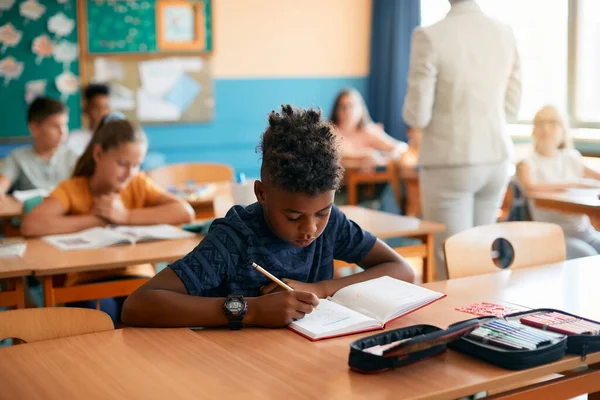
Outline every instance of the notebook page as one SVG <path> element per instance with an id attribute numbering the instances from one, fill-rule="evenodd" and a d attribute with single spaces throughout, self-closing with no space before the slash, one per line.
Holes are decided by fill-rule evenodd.
<path id="1" fill-rule="evenodd" d="M 382 323 L 386 322 L 393 318 L 409 312 L 419 307 L 444 296 L 443 294 L 387 276 L 382 277 L 362 282 L 340 289 L 332 298 L 333 301 L 352 309 L 360 313 L 376 319 Z"/>
<path id="2" fill-rule="evenodd" d="M 137 242 L 147 240 L 161 240 L 185 238 L 194 236 L 194 234 L 168 224 L 158 224 L 160 225 L 138 226 L 119 226 L 111 228 L 114 231 L 127 236 Z"/>
<path id="3" fill-rule="evenodd" d="M 98 228 L 91 228 L 77 233 L 53 235 L 42 237 L 43 240 L 60 249 L 65 251 L 74 250 L 91 249 L 100 248 L 122 243 L 127 243 L 127 240 L 121 235 L 104 228 L 96 227 Z"/>
<path id="4" fill-rule="evenodd" d="M 312 338 L 317 338 L 330 336 L 345 333 L 350 333 L 358 330 L 381 326 L 378 322 L 368 317 L 328 300 L 321 299 L 319 303 L 318 309 L 314 309 L 311 313 L 307 315 L 302 319 L 292 322 L 290 327 Z"/>

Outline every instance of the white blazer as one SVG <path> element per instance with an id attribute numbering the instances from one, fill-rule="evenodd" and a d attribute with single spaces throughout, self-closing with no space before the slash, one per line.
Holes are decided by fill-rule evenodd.
<path id="1" fill-rule="evenodd" d="M 486 16 L 475 1 L 465 0 L 454 4 L 445 18 L 432 26 L 416 28 L 413 33 L 407 91 L 403 113 L 404 120 L 411 127 L 422 128 L 419 163 L 423 167 L 434 166 L 471 165 L 506 161 L 512 156 L 513 143 L 505 131 L 506 119 L 515 118 L 520 104 L 521 90 L 519 60 L 514 34 L 508 26 Z"/>

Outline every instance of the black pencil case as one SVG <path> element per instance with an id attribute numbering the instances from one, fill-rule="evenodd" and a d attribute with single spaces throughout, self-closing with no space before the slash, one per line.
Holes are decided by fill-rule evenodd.
<path id="1" fill-rule="evenodd" d="M 479 326 L 479 322 L 475 320 L 471 320 L 459 323 L 446 330 L 430 325 L 417 325 L 393 330 L 362 338 L 350 344 L 349 366 L 352 370 L 363 373 L 375 373 L 404 366 L 440 354 L 446 350 L 447 343 L 456 339 Z M 399 341 L 403 341 L 403 343 L 390 348 L 380 355 L 370 353 L 364 350 L 379 346 L 384 346 Z"/>
<path id="2" fill-rule="evenodd" d="M 584 361 L 586 356 L 586 355 L 592 353 L 600 351 L 600 335 L 594 334 L 580 334 L 576 335 L 567 335 L 567 346 L 566 353 L 580 355 Z M 550 313 L 554 312 L 579 319 L 596 324 L 600 325 L 600 322 L 585 318 L 556 309 L 551 309 L 543 308 L 514 313 L 507 315 L 504 318 L 510 321 L 518 321 L 525 316 L 543 313 Z M 537 329 L 541 329 L 529 325 L 527 326 Z"/>
<path id="3" fill-rule="evenodd" d="M 474 357 L 504 368 L 514 370 L 519 370 L 531 368 L 560 360 L 566 354 L 567 344 L 567 336 L 553 333 L 549 344 L 545 344 L 536 349 L 530 350 L 505 349 L 494 345 L 490 343 L 484 343 L 464 336 L 448 345 L 450 349 L 467 354 Z M 477 320 L 484 324 L 494 320 L 505 320 L 506 318 L 486 317 L 480 317 Z"/>

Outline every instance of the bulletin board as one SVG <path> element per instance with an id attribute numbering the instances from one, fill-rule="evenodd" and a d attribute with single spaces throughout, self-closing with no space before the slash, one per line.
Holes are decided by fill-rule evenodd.
<path id="1" fill-rule="evenodd" d="M 74 129 L 80 126 L 81 118 L 80 96 L 77 84 L 79 67 L 77 57 L 77 45 L 76 0 L 2 0 L 0 7 L 0 142 L 13 142 L 29 138 L 26 120 L 27 108 L 26 96 L 30 100 L 39 95 L 44 95 L 63 100 L 69 108 L 70 121 L 69 126 Z M 61 94 L 57 87 L 65 88 L 68 93 Z M 34 48 L 40 55 L 34 54 Z"/>
<path id="2" fill-rule="evenodd" d="M 174 51 L 190 51 L 206 53 L 210 53 L 212 49 L 212 7 L 211 0 L 189 0 L 185 1 L 169 0 L 138 0 L 134 1 L 118 0 L 85 0 L 87 9 L 86 17 L 88 42 L 87 46 L 89 54 L 124 53 L 150 53 Z M 197 34 L 202 43 L 197 43 L 193 46 L 169 46 L 167 42 L 162 46 L 164 37 L 180 35 L 180 40 L 186 42 L 185 34 L 186 20 L 190 28 L 197 23 L 193 30 Z M 193 17 L 185 12 L 191 5 L 200 15 Z M 176 24 L 169 22 L 178 22 L 181 28 L 177 29 Z M 190 43 L 194 41 L 189 38 Z"/>
<path id="3" fill-rule="evenodd" d="M 130 120 L 145 124 L 155 124 L 186 122 L 203 122 L 212 120 L 214 112 L 214 93 L 209 56 L 212 49 L 212 0 L 80 0 L 80 71 L 82 86 L 92 82 L 109 84 L 111 109 L 123 112 Z"/>
<path id="4" fill-rule="evenodd" d="M 105 57 L 90 57 L 85 62 L 90 81 L 99 81 L 109 84 L 111 91 L 111 108 L 123 112 L 128 119 L 146 124 L 158 123 L 197 122 L 209 121 L 213 119 L 214 97 L 210 63 L 208 59 L 196 56 L 167 56 L 163 57 L 154 57 L 150 59 Z"/>

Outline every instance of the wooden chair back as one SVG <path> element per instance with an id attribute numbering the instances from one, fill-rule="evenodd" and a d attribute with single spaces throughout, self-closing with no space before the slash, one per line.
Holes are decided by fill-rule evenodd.
<path id="1" fill-rule="evenodd" d="M 36 308 L 2 311 L 0 313 L 0 340 L 11 338 L 19 339 L 25 342 L 33 342 L 105 331 L 113 330 L 114 326 L 110 317 L 105 313 L 99 310 L 67 307 L 49 307 L 45 308 Z"/>
<path id="2" fill-rule="evenodd" d="M 554 263 L 564 261 L 566 257 L 566 248 L 563 230 L 559 225 L 541 222 L 520 222 L 506 222 L 476 227 L 470 229 L 452 236 L 444 242 L 445 261 L 449 279 L 459 278 L 489 273 L 498 272 L 499 268 L 494 261 L 492 255 L 492 245 L 498 239 L 504 239 L 510 243 L 513 249 L 513 258 L 507 267 L 514 268 L 520 268 Z"/>
<path id="3" fill-rule="evenodd" d="M 192 181 L 197 184 L 201 184 L 225 181 L 232 181 L 234 176 L 234 170 L 229 166 L 224 164 L 212 163 L 179 163 L 165 166 L 149 171 L 148 176 L 157 184 L 165 188 L 172 185 L 179 187 L 184 186 L 188 181 Z"/>

